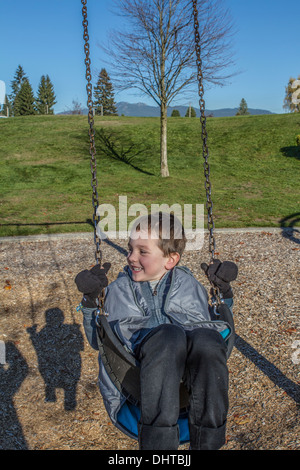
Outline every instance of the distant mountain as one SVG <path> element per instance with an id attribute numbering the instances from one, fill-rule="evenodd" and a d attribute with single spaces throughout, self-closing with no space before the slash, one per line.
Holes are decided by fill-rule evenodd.
<path id="1" fill-rule="evenodd" d="M 118 114 L 121 115 L 139 117 L 160 117 L 160 110 L 158 106 L 150 106 L 143 103 L 135 103 L 119 102 L 117 104 Z M 211 115 L 215 117 L 224 117 L 235 116 L 239 108 L 224 108 L 222 109 L 210 110 L 206 109 L 206 115 Z M 173 110 L 176 109 L 180 112 L 180 116 L 184 117 L 188 109 L 188 106 L 177 106 L 171 107 L 171 105 L 168 109 L 168 116 L 171 116 Z M 257 109 L 253 109 L 249 108 L 248 110 L 251 115 L 264 114 L 274 114 L 267 110 Z M 194 107 L 197 117 L 200 117 L 200 111 Z"/>
<path id="2" fill-rule="evenodd" d="M 160 117 L 160 108 L 157 106 L 150 106 L 142 102 L 136 103 L 120 102 L 116 104 L 119 116 L 123 115 L 133 117 Z M 235 116 L 239 108 L 221 108 L 223 109 L 210 110 L 206 109 L 206 115 L 216 117 L 226 117 Z M 180 116 L 184 117 L 187 111 L 188 106 L 176 106 L 168 108 L 168 116 L 171 116 L 173 110 L 176 109 L 180 112 Z M 248 108 L 249 113 L 252 115 L 271 114 L 275 114 L 267 110 L 258 109 L 254 109 Z M 200 117 L 200 110 L 194 107 L 197 117 Z M 81 114 L 87 114 L 89 110 L 83 109 Z M 71 114 L 71 111 L 67 111 L 59 114 Z"/>

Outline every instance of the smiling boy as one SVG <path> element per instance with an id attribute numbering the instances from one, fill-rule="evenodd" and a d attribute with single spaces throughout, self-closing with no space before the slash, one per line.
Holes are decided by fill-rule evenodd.
<path id="1" fill-rule="evenodd" d="M 192 450 L 209 449 L 219 449 L 225 441 L 226 418 L 228 410 L 228 381 L 226 337 L 230 329 L 228 323 L 212 320 L 209 310 L 207 292 L 187 268 L 178 266 L 186 243 L 183 227 L 173 215 L 158 213 L 138 220 L 132 230 L 128 246 L 128 264 L 116 280 L 106 287 L 105 308 L 111 327 L 124 346 L 140 363 L 141 406 L 138 427 L 138 439 L 141 450 L 177 450 L 180 442 L 179 414 L 180 410 L 179 391 L 180 381 L 184 382 L 190 396 L 188 417 L 190 446 Z M 84 293 L 82 304 L 85 331 L 91 346 L 96 349 L 94 312 L 96 305 L 95 298 L 107 281 L 103 283 L 103 270 L 96 267 L 78 274 L 75 280 L 79 290 Z M 121 428 L 118 418 L 127 399 L 113 385 L 100 358 L 99 385 L 106 409 L 113 423 L 124 431 L 124 422 Z"/>
<path id="2" fill-rule="evenodd" d="M 156 241 L 157 240 L 149 239 L 138 240 L 132 240 L 128 243 L 129 253 L 127 258 L 129 267 L 130 267 L 132 275 L 132 279 L 137 282 L 154 281 L 159 280 L 180 261 L 180 256 L 177 252 L 171 253 L 169 257 L 162 257 L 162 252 Z"/>
<path id="3" fill-rule="evenodd" d="M 129 252 L 127 258 L 128 264 L 131 270 L 133 281 L 140 282 L 160 280 L 163 276 L 177 265 L 184 250 L 186 242 L 184 231 L 179 221 L 171 214 L 156 213 L 149 216 L 144 216 L 137 220 L 131 231 L 131 235 L 128 245 Z"/>

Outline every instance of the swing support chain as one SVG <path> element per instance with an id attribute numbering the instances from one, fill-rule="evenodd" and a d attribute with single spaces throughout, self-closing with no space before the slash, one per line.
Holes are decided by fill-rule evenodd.
<path id="1" fill-rule="evenodd" d="M 81 0 L 82 6 L 82 10 L 84 34 L 83 36 L 85 41 L 84 48 L 85 55 L 86 75 L 87 85 L 86 87 L 88 99 L 87 101 L 88 111 L 89 135 L 90 141 L 90 148 L 91 162 L 90 162 L 92 178 L 91 180 L 92 192 L 93 216 L 94 234 L 94 238 L 96 249 L 95 255 L 96 263 L 101 265 L 102 256 L 100 247 L 101 243 L 96 231 L 97 225 L 99 222 L 100 218 L 97 214 L 97 210 L 99 205 L 98 200 L 98 190 L 96 154 L 95 140 L 94 119 L 92 92 L 92 85 L 91 65 L 89 41 L 87 11 L 87 0 Z"/>
<path id="2" fill-rule="evenodd" d="M 98 198 L 98 190 L 96 153 L 94 121 L 94 114 L 92 94 L 92 82 L 91 65 L 87 14 L 87 0 L 81 0 L 82 6 L 83 25 L 84 31 L 83 37 L 85 42 L 84 47 L 85 56 L 86 76 L 87 84 L 86 88 L 87 92 L 88 119 L 89 127 L 90 149 L 91 160 L 90 163 L 92 179 L 91 178 L 92 194 L 93 217 L 95 252 L 95 256 L 96 264 L 102 265 L 101 239 L 97 236 L 97 225 L 100 220 L 100 216 L 96 213 L 99 205 Z M 105 288 L 100 293 L 97 300 L 98 305 L 97 310 L 97 315 L 105 315 L 104 306 Z"/>
<path id="3" fill-rule="evenodd" d="M 198 87 L 200 111 L 200 119 L 202 131 L 201 136 L 202 137 L 203 149 L 205 185 L 206 195 L 206 205 L 208 221 L 209 241 L 209 251 L 211 255 L 211 264 L 214 260 L 215 256 L 216 243 L 214 233 L 214 228 L 215 228 L 212 211 L 213 207 L 213 203 L 211 197 L 211 193 L 212 187 L 210 179 L 210 166 L 208 161 L 209 157 L 209 151 L 207 141 L 208 137 L 206 125 L 205 106 L 204 94 L 203 77 L 201 53 L 201 42 L 199 30 L 198 10 L 197 5 L 197 0 L 192 0 L 193 4 L 194 25 L 197 72 Z M 218 288 L 212 285 L 212 305 L 215 312 L 219 303 L 223 302 L 222 296 Z"/>

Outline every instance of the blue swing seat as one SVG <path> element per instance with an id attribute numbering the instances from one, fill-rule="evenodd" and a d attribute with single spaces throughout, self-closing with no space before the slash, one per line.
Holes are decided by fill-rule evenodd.
<path id="1" fill-rule="evenodd" d="M 114 383 L 121 393 L 128 397 L 117 414 L 117 427 L 127 435 L 134 439 L 138 439 L 138 424 L 140 420 L 139 395 L 139 369 L 137 361 L 124 348 L 118 339 L 113 333 L 105 316 L 99 315 L 96 319 L 98 344 L 101 357 L 106 369 Z M 178 420 L 180 444 L 189 443 L 188 410 L 187 395 L 181 399 L 181 412 Z M 233 319 L 228 329 L 224 330 L 221 334 L 226 342 L 231 337 L 234 331 Z"/>
<path id="2" fill-rule="evenodd" d="M 138 438 L 138 424 L 140 420 L 140 410 L 138 406 L 134 405 L 127 401 L 126 401 L 120 410 L 117 416 L 117 421 L 120 426 L 127 434 L 136 439 Z M 180 444 L 189 443 L 189 429 L 188 425 L 187 412 L 185 412 L 180 415 L 178 420 Z"/>

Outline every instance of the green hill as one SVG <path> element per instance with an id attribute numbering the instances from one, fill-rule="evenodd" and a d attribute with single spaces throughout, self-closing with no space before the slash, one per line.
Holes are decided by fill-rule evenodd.
<path id="1" fill-rule="evenodd" d="M 93 230 L 89 221 L 92 216 L 91 184 L 88 125 L 86 116 L 34 116 L 0 120 L 1 202 L 1 236 L 84 231 Z M 299 185 L 299 149 L 296 145 L 296 137 L 300 132 L 300 114 L 283 114 L 207 119 L 208 128 L 214 217 L 216 227 L 278 226 L 290 223 L 299 211 L 300 194 Z M 159 153 L 160 133 L 158 118 L 96 117 L 95 124 L 97 130 L 96 137 L 99 204 L 113 204 L 118 211 L 119 196 L 128 196 L 128 206 L 134 203 L 145 204 L 149 211 L 151 204 L 201 204 L 206 204 L 202 156 L 201 127 L 198 119 L 172 118 L 168 119 L 168 156 L 170 177 L 164 180 L 160 176 L 160 157 Z"/>

